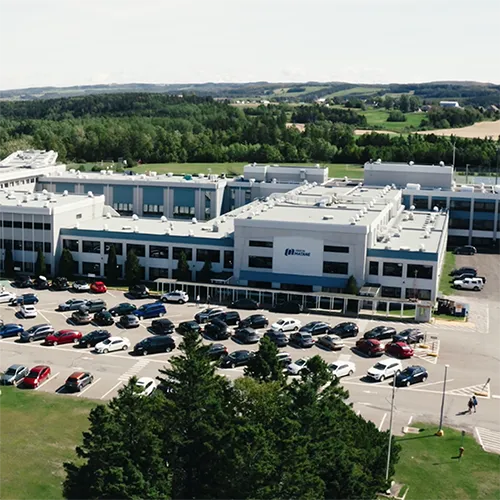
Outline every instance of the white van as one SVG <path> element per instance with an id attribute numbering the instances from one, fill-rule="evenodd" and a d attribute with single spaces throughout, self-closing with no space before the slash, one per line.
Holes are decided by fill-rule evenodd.
<path id="1" fill-rule="evenodd" d="M 465 278 L 461 280 L 454 280 L 453 283 L 454 287 L 458 289 L 462 289 L 478 291 L 484 287 L 484 283 L 482 278 L 474 277 L 476 278 Z"/>

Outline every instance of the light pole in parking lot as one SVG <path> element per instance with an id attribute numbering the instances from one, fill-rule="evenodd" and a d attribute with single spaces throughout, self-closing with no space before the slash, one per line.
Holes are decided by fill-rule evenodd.
<path id="1" fill-rule="evenodd" d="M 441 404 L 440 419 L 439 428 L 437 432 L 436 433 L 437 436 L 442 436 L 444 433 L 442 429 L 443 424 L 444 408 L 446 390 L 447 374 L 447 373 L 449 366 L 447 363 L 445 366 L 445 368 L 443 386 L 442 399 Z"/>
<path id="2" fill-rule="evenodd" d="M 392 444 L 392 432 L 393 420 L 394 402 L 395 398 L 396 376 L 398 374 L 394 374 L 392 387 L 391 408 L 390 416 L 389 433 L 388 451 L 387 455 L 386 472 L 385 478 L 388 482 L 389 474 L 390 463 Z"/>

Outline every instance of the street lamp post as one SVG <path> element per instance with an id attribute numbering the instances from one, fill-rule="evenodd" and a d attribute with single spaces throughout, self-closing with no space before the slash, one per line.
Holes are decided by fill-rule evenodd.
<path id="1" fill-rule="evenodd" d="M 445 433 L 443 432 L 442 428 L 443 424 L 444 408 L 446 390 L 447 374 L 447 373 L 449 366 L 447 363 L 445 366 L 443 388 L 441 405 L 440 418 L 439 428 L 437 432 L 436 431 L 436 435 L 441 436 Z"/>
<path id="2" fill-rule="evenodd" d="M 393 422 L 394 402 L 395 398 L 396 378 L 396 373 L 393 378 L 392 390 L 391 403 L 390 422 L 389 429 L 389 437 L 388 448 L 386 468 L 386 473 L 385 478 L 387 483 L 389 477 L 389 473 L 390 463 L 392 444 L 392 432 Z"/>

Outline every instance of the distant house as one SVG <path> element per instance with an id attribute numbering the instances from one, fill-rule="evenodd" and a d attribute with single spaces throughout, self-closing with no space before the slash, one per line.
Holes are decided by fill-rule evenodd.
<path id="1" fill-rule="evenodd" d="M 319 98 L 315 100 L 315 103 L 320 104 L 325 104 L 326 102 L 326 98 Z"/>
<path id="2" fill-rule="evenodd" d="M 459 108 L 460 106 L 458 102 L 456 101 L 440 101 L 440 106 L 444 108 Z"/>

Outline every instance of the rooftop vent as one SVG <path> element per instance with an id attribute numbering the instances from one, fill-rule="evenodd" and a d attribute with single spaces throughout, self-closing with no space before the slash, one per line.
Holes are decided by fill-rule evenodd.
<path id="1" fill-rule="evenodd" d="M 392 249 L 391 245 L 386 245 L 384 248 L 387 250 L 391 250 Z"/>
<path id="2" fill-rule="evenodd" d="M 227 222 L 226 221 L 226 217 L 224 216 L 223 216 L 220 218 L 220 222 L 223 223 Z M 266 208 L 267 210 L 267 207 Z"/>
<path id="3" fill-rule="evenodd" d="M 137 214 L 133 214 L 132 216 L 132 220 L 136 221 L 140 219 L 139 218 Z"/>
<path id="4" fill-rule="evenodd" d="M 323 217 L 323 220 L 334 220 L 334 216 L 332 215 L 327 215 Z"/>
<path id="5" fill-rule="evenodd" d="M 425 251 L 426 248 L 424 244 L 421 244 L 419 247 L 419 251 L 421 252 Z"/>
<path id="6" fill-rule="evenodd" d="M 64 197 L 68 196 L 68 191 L 66 190 L 64 190 L 62 194 Z"/>
<path id="7" fill-rule="evenodd" d="M 79 223 L 77 222 L 74 226 L 75 229 L 79 229 Z"/>
<path id="8" fill-rule="evenodd" d="M 444 167 L 445 165 L 446 164 L 442 161 L 440 161 L 439 164 L 439 166 Z"/>
<path id="9" fill-rule="evenodd" d="M 134 226 L 134 232 L 137 233 L 139 232 L 139 227 L 138 226 Z"/>
<path id="10" fill-rule="evenodd" d="M 194 236 L 194 231 L 193 230 L 189 230 L 189 235 L 190 237 Z"/>
<path id="11" fill-rule="evenodd" d="M 410 249 L 410 247 L 406 246 L 402 246 L 401 245 L 400 250 L 405 251 L 409 251 Z"/>
<path id="12" fill-rule="evenodd" d="M 166 216 L 161 216 L 160 221 L 163 223 L 167 222 L 167 220 L 168 220 Z"/>
<path id="13" fill-rule="evenodd" d="M 192 224 L 197 224 L 198 221 L 197 220 L 194 216 L 191 220 Z"/>
<path id="14" fill-rule="evenodd" d="M 17 206 L 22 206 L 22 201 L 20 200 L 17 201 Z"/>
<path id="15" fill-rule="evenodd" d="M 172 172 L 168 172 L 167 176 L 169 177 L 173 177 L 173 173 Z"/>
<path id="16" fill-rule="evenodd" d="M 45 189 L 43 189 L 42 192 L 43 195 L 47 195 L 48 191 Z"/>
<path id="17" fill-rule="evenodd" d="M 351 225 L 355 225 L 356 224 L 356 220 L 355 218 L 351 218 L 350 221 L 349 221 Z"/>
<path id="18" fill-rule="evenodd" d="M 132 230 L 132 227 L 128 225 L 124 225 L 126 226 L 122 226 L 122 230 L 124 231 L 128 231 Z"/>
<path id="19" fill-rule="evenodd" d="M 49 202 L 44 202 L 44 203 L 43 207 L 46 208 L 50 207 L 49 206 Z"/>
<path id="20" fill-rule="evenodd" d="M 108 231 L 109 229 L 108 225 L 106 224 L 104 224 L 103 229 L 104 231 Z"/>
<path id="21" fill-rule="evenodd" d="M 106 218 L 109 219 L 111 219 L 112 216 L 110 212 L 107 212 L 106 214 Z"/>
<path id="22" fill-rule="evenodd" d="M 89 198 L 93 198 L 94 196 L 92 191 L 89 191 L 87 194 Z"/>

